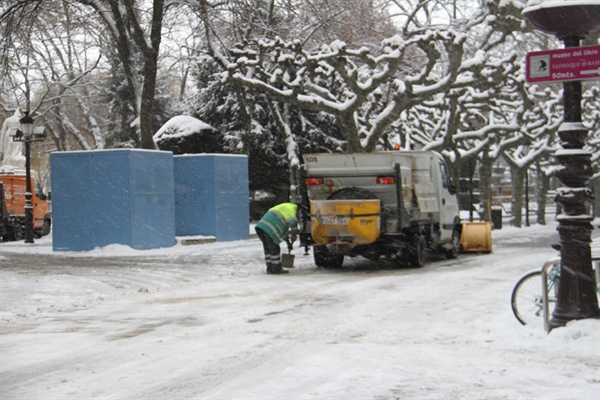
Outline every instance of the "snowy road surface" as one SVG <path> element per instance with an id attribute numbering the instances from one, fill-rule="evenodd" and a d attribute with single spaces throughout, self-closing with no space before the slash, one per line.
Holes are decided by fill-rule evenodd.
<path id="1" fill-rule="evenodd" d="M 318 270 L 301 249 L 295 249 L 297 267 L 285 276 L 265 275 L 260 243 L 257 239 L 143 251 L 114 246 L 83 253 L 52 253 L 50 238 L 38 239 L 34 245 L 0 243 L 0 398 L 7 399 L 411 399 L 600 399 L 600 321 L 594 320 L 575 321 L 546 335 L 541 327 L 522 327 L 512 315 L 509 303 L 510 292 L 520 275 L 556 254 L 548 245 L 558 239 L 553 225 L 493 231 L 493 254 L 463 254 L 456 260 L 436 259 L 421 269 L 390 269 L 363 259 L 349 260 L 340 271 Z"/>

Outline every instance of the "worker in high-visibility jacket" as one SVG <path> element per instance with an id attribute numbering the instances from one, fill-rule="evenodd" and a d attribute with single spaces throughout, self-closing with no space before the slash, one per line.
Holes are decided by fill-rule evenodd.
<path id="1" fill-rule="evenodd" d="M 292 243 L 296 240 L 297 230 L 297 205 L 292 203 L 286 202 L 278 205 L 269 209 L 257 224 L 255 230 L 263 245 L 268 274 L 282 274 L 290 272 L 283 269 L 281 263 L 280 248 L 279 243 L 287 239 L 289 230 L 291 230 L 290 237 Z"/>

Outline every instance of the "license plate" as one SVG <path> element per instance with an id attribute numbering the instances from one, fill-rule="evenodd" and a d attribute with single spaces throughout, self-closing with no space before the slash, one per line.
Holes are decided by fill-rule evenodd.
<path id="1" fill-rule="evenodd" d="M 326 225 L 348 225 L 348 219 L 347 217 L 327 216 L 325 217 L 321 217 L 321 221 L 320 219 L 321 224 Z"/>

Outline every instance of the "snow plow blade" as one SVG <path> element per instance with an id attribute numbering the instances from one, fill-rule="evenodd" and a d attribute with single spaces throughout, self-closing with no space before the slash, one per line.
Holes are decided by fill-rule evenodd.
<path id="1" fill-rule="evenodd" d="M 314 241 L 319 244 L 328 244 L 332 243 L 353 245 L 370 244 L 376 241 L 380 235 L 380 200 L 349 200 L 315 200 L 310 202 L 311 218 L 311 233 Z"/>
<path id="2" fill-rule="evenodd" d="M 491 222 L 464 222 L 462 225 L 462 232 L 460 242 L 463 252 L 483 252 L 488 253 L 492 251 L 491 234 Z"/>

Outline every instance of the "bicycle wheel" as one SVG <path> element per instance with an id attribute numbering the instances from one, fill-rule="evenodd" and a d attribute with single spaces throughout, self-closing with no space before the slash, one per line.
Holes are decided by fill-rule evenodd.
<path id="1" fill-rule="evenodd" d="M 524 325 L 543 324 L 543 301 L 542 292 L 541 271 L 533 271 L 526 274 L 518 281 L 513 290 L 511 297 L 511 305 L 513 313 L 519 322 Z M 550 316 L 554 308 L 555 302 L 553 293 L 557 287 L 556 283 L 553 285 L 549 281 L 548 286 L 550 291 L 548 309 Z M 552 271 L 550 271 L 549 277 L 552 277 Z"/>

